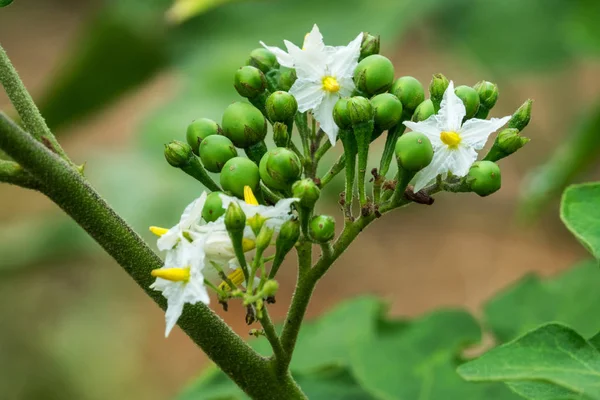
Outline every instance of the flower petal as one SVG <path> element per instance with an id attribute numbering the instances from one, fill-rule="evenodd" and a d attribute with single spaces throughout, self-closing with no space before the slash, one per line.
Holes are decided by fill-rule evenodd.
<path id="1" fill-rule="evenodd" d="M 353 80 L 352 77 L 338 77 L 337 80 L 340 86 L 340 88 L 337 94 L 341 97 L 350 97 L 354 90 L 355 89 L 355 85 Z"/>
<path id="2" fill-rule="evenodd" d="M 296 98 L 298 105 L 298 111 L 303 112 L 314 109 L 316 107 L 321 103 L 325 94 L 320 81 L 318 82 L 297 78 L 289 92 Z"/>
<path id="3" fill-rule="evenodd" d="M 293 68 L 294 66 L 293 58 L 289 54 L 283 50 L 277 47 L 273 46 L 267 46 L 264 42 L 260 41 L 260 44 L 275 55 L 280 65 L 290 68 Z"/>
<path id="4" fill-rule="evenodd" d="M 332 76 L 336 76 L 339 80 L 340 77 L 352 77 L 356 68 L 360 54 L 360 51 L 363 35 L 362 31 L 357 37 L 346 46 L 338 47 L 333 52 L 329 51 L 329 57 L 330 59 L 328 64 L 329 70 Z"/>
<path id="5" fill-rule="evenodd" d="M 443 131 L 458 132 L 461 126 L 462 121 L 466 114 L 465 106 L 460 98 L 455 94 L 453 81 L 450 81 L 449 85 L 444 94 L 437 117 L 439 126 Z"/>
<path id="6" fill-rule="evenodd" d="M 443 144 L 440 138 L 441 131 L 438 120 L 435 115 L 434 115 L 423 121 L 418 122 L 406 121 L 402 123 L 413 131 L 421 133 L 427 136 L 430 141 L 435 148 L 442 146 Z"/>
<path id="7" fill-rule="evenodd" d="M 477 159 L 477 153 L 472 147 L 466 146 L 459 146 L 458 149 L 454 149 L 449 151 L 450 158 L 448 164 L 448 171 L 452 172 L 455 176 L 460 177 L 466 176 L 470 168 Z"/>
<path id="8" fill-rule="evenodd" d="M 485 145 L 490 134 L 494 132 L 506 124 L 510 120 L 510 116 L 498 119 L 499 118 L 493 118 L 489 120 L 471 119 L 464 123 L 460 131 L 460 135 L 463 142 L 469 146 L 473 147 L 476 150 L 481 150 Z"/>
<path id="9" fill-rule="evenodd" d="M 448 163 L 451 157 L 451 151 L 446 147 L 441 147 L 439 150 L 435 151 L 431 163 L 426 167 L 415 175 L 414 192 L 416 193 L 435 179 L 438 175 L 447 173 L 448 169 Z"/>
<path id="10" fill-rule="evenodd" d="M 312 30 L 305 37 L 302 50 L 309 52 L 318 52 L 320 53 L 324 51 L 325 47 L 323 40 L 323 37 L 317 25 L 314 23 Z"/>
<path id="11" fill-rule="evenodd" d="M 165 337 L 168 337 L 171 331 L 175 325 L 178 319 L 181 315 L 183 310 L 184 304 L 184 290 L 175 290 L 167 299 L 167 309 L 165 313 L 166 326 L 165 333 Z M 177 282 L 178 286 L 183 286 L 183 282 Z"/>
<path id="12" fill-rule="evenodd" d="M 286 40 L 284 42 L 288 50 L 289 55 L 292 57 L 298 78 L 299 79 L 321 80 L 325 75 L 327 56 L 325 52 L 311 51 L 303 51 L 294 44 Z"/>
<path id="13" fill-rule="evenodd" d="M 312 110 L 315 118 L 319 123 L 321 128 L 327 135 L 332 145 L 335 145 L 339 129 L 333 118 L 333 110 L 336 103 L 340 96 L 336 94 L 328 94 L 323 99 L 321 103 Z"/>

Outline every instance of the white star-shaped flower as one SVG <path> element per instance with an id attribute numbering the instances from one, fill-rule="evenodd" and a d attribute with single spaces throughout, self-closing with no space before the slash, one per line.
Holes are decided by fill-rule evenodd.
<path id="1" fill-rule="evenodd" d="M 489 120 L 471 119 L 462 124 L 463 119 L 466 114 L 465 106 L 460 98 L 455 93 L 452 80 L 444 94 L 440 109 L 438 113 L 421 122 L 413 122 L 407 121 L 403 123 L 413 131 L 422 133 L 428 137 L 431 142 L 434 152 L 433 158 L 430 164 L 416 174 L 414 192 L 419 191 L 439 175 L 445 178 L 449 172 L 458 177 L 465 176 L 477 158 L 477 152 L 483 148 L 489 136 L 508 122 L 509 116 L 500 119 L 494 118 Z"/>
<path id="2" fill-rule="evenodd" d="M 274 53 L 281 65 L 295 69 L 298 77 L 289 92 L 296 98 L 299 112 L 311 111 L 323 130 L 328 136 L 331 143 L 335 144 L 339 129 L 333 119 L 333 108 L 339 98 L 350 96 L 355 87 L 353 77 L 358 61 L 363 34 L 361 33 L 346 46 L 333 47 L 324 45 L 322 36 L 316 23 L 311 32 L 306 35 L 302 49 L 288 41 L 284 40 L 288 52 L 276 47 L 268 46 L 261 42 L 264 47 Z"/>

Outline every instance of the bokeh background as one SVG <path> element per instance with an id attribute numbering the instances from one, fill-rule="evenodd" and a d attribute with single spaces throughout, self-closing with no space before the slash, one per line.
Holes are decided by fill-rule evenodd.
<path id="1" fill-rule="evenodd" d="M 388 300 L 393 315 L 414 316 L 440 306 L 461 306 L 478 313 L 485 300 L 529 271 L 552 276 L 586 255 L 558 220 L 558 192 L 568 181 L 598 178 L 593 166 L 599 125 L 600 73 L 600 3 L 594 0 L 260 0 L 180 0 L 175 6 L 171 0 L 18 0 L 0 12 L 0 40 L 63 146 L 77 162 L 86 162 L 86 175 L 107 200 L 151 242 L 148 225 L 172 226 L 183 207 L 203 190 L 194 180 L 168 166 L 162 155 L 164 143 L 184 137 L 186 126 L 192 119 L 205 116 L 219 121 L 224 107 L 239 98 L 232 85 L 233 74 L 260 40 L 279 46 L 285 38 L 299 43 L 315 21 L 329 44 L 345 44 L 363 30 L 382 35 L 382 53 L 394 61 L 397 76 L 413 75 L 427 85 L 433 73 L 442 72 L 458 84 L 472 85 L 483 79 L 499 83 L 501 96 L 493 116 L 509 115 L 527 98 L 535 99 L 533 119 L 525 133 L 533 142 L 502 163 L 503 187 L 497 195 L 482 199 L 472 195 L 439 195 L 434 206 L 412 206 L 378 221 L 366 230 L 319 285 L 308 312 L 313 318 L 343 299 L 366 293 L 375 293 Z M 118 266 L 42 195 L 3 185 L 0 189 L 0 395 L 5 399 L 170 399 L 208 363 L 205 357 L 179 329 L 164 340 L 164 315 L 135 285 Z M 293 261 L 280 272 L 281 291 L 272 313 L 275 319 L 282 319 L 296 280 Z M 232 306 L 228 313 L 218 312 L 241 334 L 247 335 L 241 307 Z M 322 211 L 339 215 L 336 201 L 340 186 L 328 189 Z M 7 98 L 0 93 L 0 109 L 13 113 Z"/>

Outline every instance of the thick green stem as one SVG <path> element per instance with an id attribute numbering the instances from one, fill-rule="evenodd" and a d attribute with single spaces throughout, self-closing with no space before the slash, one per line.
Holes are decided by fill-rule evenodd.
<path id="1" fill-rule="evenodd" d="M 166 301 L 160 293 L 149 288 L 153 280 L 150 274 L 151 270 L 162 267 L 162 261 L 125 222 L 122 218 L 117 215 L 99 195 L 81 176 L 64 161 L 7 118 L 4 114 L 0 114 L 0 147 L 33 176 L 44 183 L 44 193 L 58 205 L 96 240 L 161 308 L 166 309 Z M 263 399 L 304 399 L 304 396 L 289 374 L 282 376 L 276 373 L 269 362 L 256 353 L 215 314 L 203 303 L 192 306 L 187 304 L 177 323 L 199 347 L 239 386 L 251 397 Z"/>
<path id="2" fill-rule="evenodd" d="M 260 315 L 259 320 L 265 332 L 265 336 L 269 342 L 273 350 L 273 353 L 278 367 L 281 367 L 282 363 L 285 358 L 285 354 L 280 341 L 273 324 L 271 320 L 266 307 L 263 308 L 261 316 Z M 285 372 L 287 368 L 283 368 L 278 371 L 281 372 Z"/>
<path id="3" fill-rule="evenodd" d="M 409 119 L 404 116 L 403 115 L 403 119 L 396 126 L 392 128 L 388 131 L 385 144 L 380 163 L 379 174 L 385 176 L 389 170 L 390 165 L 394 155 L 395 146 L 398 139 L 405 129 L 405 127 L 402 122 Z"/>
<path id="4" fill-rule="evenodd" d="M 345 167 L 346 157 L 343 153 L 338 159 L 325 174 L 320 180 L 320 188 L 324 187 L 333 180 L 333 178 L 339 174 Z"/>
<path id="5" fill-rule="evenodd" d="M 212 191 L 220 191 L 222 190 L 213 180 L 209 175 L 201 163 L 198 157 L 197 158 L 195 155 L 190 158 L 190 162 L 186 165 L 180 168 L 182 171 L 198 180 L 201 183 L 208 189 Z"/>
<path id="6" fill-rule="evenodd" d="M 416 173 L 407 171 L 399 165 L 398 167 L 397 180 L 396 187 L 395 187 L 393 196 L 390 202 L 395 205 L 400 203 L 404 196 L 405 191 L 408 185 Z"/>
<path id="7" fill-rule="evenodd" d="M 366 172 L 368 160 L 369 147 L 374 128 L 374 124 L 373 119 L 367 122 L 359 124 L 353 127 L 354 135 L 356 142 L 358 158 L 358 178 L 357 176 L 360 205 L 364 207 L 367 203 L 366 191 L 365 188 Z"/>
<path id="8" fill-rule="evenodd" d="M 354 184 L 356 172 L 356 167 L 357 145 L 353 132 L 346 130 L 340 130 L 339 135 L 344 147 L 345 165 L 345 173 L 346 177 L 345 182 L 345 204 L 344 208 L 346 217 L 352 219 L 352 206 L 354 190 Z"/>

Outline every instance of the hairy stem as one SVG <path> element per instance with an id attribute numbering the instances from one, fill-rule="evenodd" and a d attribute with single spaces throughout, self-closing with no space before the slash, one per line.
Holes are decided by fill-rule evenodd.
<path id="1" fill-rule="evenodd" d="M 18 164 L 12 161 L 0 160 L 0 182 L 4 182 L 10 184 L 33 190 L 40 190 L 41 186 L 40 182 L 27 172 Z"/>

